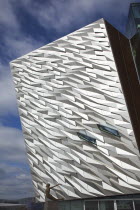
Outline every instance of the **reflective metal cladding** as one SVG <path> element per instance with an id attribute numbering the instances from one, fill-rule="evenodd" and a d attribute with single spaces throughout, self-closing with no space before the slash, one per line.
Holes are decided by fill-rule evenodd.
<path id="1" fill-rule="evenodd" d="M 37 200 L 44 201 L 45 197 L 44 190 L 47 183 L 54 184 L 59 183 L 62 184 L 52 191 L 53 196 L 57 198 L 65 197 L 67 199 L 71 199 L 106 196 L 112 195 L 140 193 L 140 158 L 129 115 L 113 55 L 105 24 L 103 18 L 74 32 L 34 51 L 11 62 L 11 68 L 15 85 L 20 117 L 26 145 L 28 157 L 31 169 L 33 182 Z"/>

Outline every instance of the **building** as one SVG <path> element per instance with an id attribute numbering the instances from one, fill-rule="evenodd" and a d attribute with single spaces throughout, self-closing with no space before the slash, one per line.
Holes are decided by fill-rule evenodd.
<path id="1" fill-rule="evenodd" d="M 139 84 L 140 82 L 140 3 L 132 3 L 130 6 L 129 12 L 128 21 L 126 29 L 126 34 L 127 36 L 130 40 L 131 47 L 135 64 L 137 72 L 137 75 L 139 79 Z"/>
<path id="2" fill-rule="evenodd" d="M 129 39 L 131 39 L 138 31 L 140 34 L 140 3 L 132 3 L 131 2 L 128 16 L 128 20 L 126 28 L 126 34 Z"/>
<path id="3" fill-rule="evenodd" d="M 106 204 L 110 210 L 117 209 L 122 209 L 128 207 L 132 210 L 134 203 L 133 198 L 139 197 L 140 187 L 140 156 L 138 148 L 140 145 L 139 112 L 138 108 L 139 100 L 137 96 L 136 88 L 139 83 L 128 39 L 125 37 L 106 21 L 101 19 L 74 32 L 34 51 L 11 62 L 11 68 L 14 80 L 18 103 L 19 110 L 27 151 L 29 161 L 32 173 L 32 178 L 36 194 L 37 201 L 44 201 L 45 197 L 44 193 L 45 187 L 48 182 L 52 185 L 58 183 L 62 185 L 52 190 L 52 195 L 58 198 L 65 197 L 66 200 L 77 199 L 83 199 L 86 204 L 85 210 L 98 209 L 99 202 L 95 205 L 96 200 L 108 198 L 110 201 L 100 203 L 102 209 Z M 117 195 L 124 200 L 114 201 L 109 199 L 117 199 Z M 135 83 L 132 87 L 134 81 L 130 81 L 130 77 L 135 79 Z"/>
<path id="4" fill-rule="evenodd" d="M 138 79 L 140 85 L 140 3 L 132 3 L 130 6 L 129 14 L 128 19 L 128 21 L 126 29 L 126 34 L 129 39 L 130 39 L 130 43 L 132 52 L 135 65 Z"/>
<path id="5" fill-rule="evenodd" d="M 139 109 L 140 105 L 140 99 L 139 95 L 140 89 L 140 3 L 131 3 L 130 6 L 129 12 L 128 19 L 126 34 L 129 39 L 129 43 L 128 45 L 128 40 L 124 42 L 122 42 L 121 46 L 123 46 L 124 55 L 125 59 L 125 63 L 127 63 L 127 80 L 129 84 L 129 90 L 130 90 L 127 95 L 132 98 L 128 101 L 129 111 L 131 108 L 131 121 L 133 124 L 134 132 L 137 139 L 137 143 L 139 147 L 139 151 L 140 149 L 140 126 L 139 128 L 140 122 L 140 113 Z M 124 51 L 126 47 L 127 51 Z M 130 50 L 131 48 L 131 53 L 129 52 Z M 132 102 L 130 106 L 130 101 Z M 129 46 L 130 44 L 130 48 L 129 50 Z M 133 57 L 133 62 L 132 60 Z"/>

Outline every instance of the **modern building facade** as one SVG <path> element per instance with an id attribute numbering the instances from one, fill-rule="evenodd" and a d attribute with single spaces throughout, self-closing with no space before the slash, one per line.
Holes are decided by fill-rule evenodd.
<path id="1" fill-rule="evenodd" d="M 129 39 L 131 39 L 138 31 L 140 34 L 140 3 L 131 3 L 130 6 L 128 17 L 128 22 L 126 28 L 126 34 Z"/>
<path id="2" fill-rule="evenodd" d="M 14 80 L 18 103 L 19 111 L 31 170 L 37 201 L 44 201 L 45 197 L 45 187 L 48 182 L 52 185 L 58 183 L 62 184 L 51 192 L 57 198 L 63 197 L 67 200 L 75 199 L 104 198 L 107 196 L 112 196 L 132 194 L 138 194 L 140 191 L 140 156 L 138 148 L 140 145 L 139 125 L 138 111 L 135 104 L 134 90 L 128 76 L 130 76 L 133 68 L 136 76 L 137 75 L 128 40 L 108 23 L 102 19 L 74 32 L 34 51 L 11 62 L 11 68 Z"/>
<path id="3" fill-rule="evenodd" d="M 128 21 L 126 29 L 126 34 L 129 39 L 130 39 L 130 43 L 132 52 L 135 65 L 138 79 L 140 85 L 140 3 L 132 3 L 130 6 L 129 14 L 128 19 Z"/>

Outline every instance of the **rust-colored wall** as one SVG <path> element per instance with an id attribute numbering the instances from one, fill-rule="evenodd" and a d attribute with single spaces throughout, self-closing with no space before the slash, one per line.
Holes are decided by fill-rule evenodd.
<path id="1" fill-rule="evenodd" d="M 129 40 L 118 31 L 111 25 L 106 21 L 105 22 L 105 23 L 109 38 L 113 53 L 117 68 L 121 83 L 128 109 L 131 121 L 136 139 L 139 149 L 140 151 L 140 86 L 137 75 L 133 59 L 129 42 Z"/>

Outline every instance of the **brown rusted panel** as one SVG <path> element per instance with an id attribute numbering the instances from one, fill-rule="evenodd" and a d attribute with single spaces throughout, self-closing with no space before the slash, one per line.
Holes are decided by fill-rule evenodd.
<path id="1" fill-rule="evenodd" d="M 117 68 L 122 87 L 125 98 L 129 113 L 134 132 L 139 149 L 140 151 L 140 86 L 137 75 L 135 65 L 133 59 L 129 42 L 129 40 L 106 21 L 105 22 L 109 38 Z"/>

